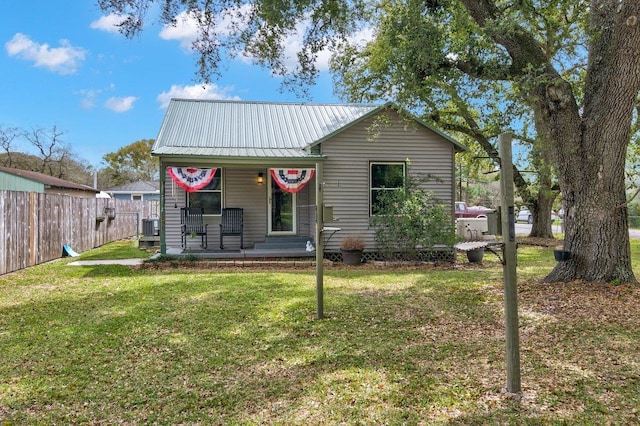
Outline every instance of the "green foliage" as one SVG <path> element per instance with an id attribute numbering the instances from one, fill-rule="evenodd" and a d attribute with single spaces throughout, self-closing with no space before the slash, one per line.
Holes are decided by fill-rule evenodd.
<path id="1" fill-rule="evenodd" d="M 417 258 L 419 252 L 430 249 L 436 245 L 452 245 L 456 239 L 453 221 L 450 210 L 442 204 L 429 192 L 420 185 L 425 179 L 408 177 L 405 186 L 398 190 L 382 191 L 378 197 L 378 207 L 377 214 L 371 219 L 376 231 L 376 240 L 378 247 L 388 259 L 399 257 L 406 260 Z"/>
<path id="2" fill-rule="evenodd" d="M 440 2 L 426 11 L 424 1 L 385 2 L 384 12 L 377 16 L 377 36 L 364 46 L 347 45 L 333 58 L 332 69 L 337 76 L 338 92 L 353 102 L 375 101 L 381 97 L 390 98 L 420 115 L 423 120 L 451 133 L 469 148 L 469 155 L 457 155 L 457 161 L 464 163 L 464 168 L 469 177 L 477 178 L 481 171 L 499 166 L 495 136 L 502 132 L 508 131 L 514 133 L 519 145 L 518 151 L 529 153 L 535 137 L 532 110 L 520 87 L 522 80 L 510 74 L 511 58 L 493 39 L 491 31 L 481 28 L 469 15 L 468 11 L 457 1 Z M 538 190 L 547 190 L 536 181 L 539 175 L 545 184 L 551 181 L 552 170 L 539 162 L 534 163 L 527 158 L 527 162 L 519 164 L 514 172 L 516 188 L 519 196 L 531 205 L 536 202 Z M 508 31 L 525 16 L 520 13 L 519 20 L 501 22 L 504 31 Z M 530 170 L 536 169 L 541 173 L 520 175 L 520 167 Z M 527 16 L 534 14 L 527 4 L 512 7 L 508 14 L 519 7 L 527 8 Z M 459 199 L 468 199 L 469 195 L 461 195 Z M 549 47 L 550 55 L 556 54 Z"/>
<path id="3" fill-rule="evenodd" d="M 153 139 L 146 139 L 134 142 L 119 149 L 118 151 L 106 154 L 103 158 L 108 167 L 104 171 L 110 176 L 111 186 L 120 185 L 141 180 L 144 181 L 151 181 L 156 179 L 158 175 L 159 167 L 158 159 L 151 156 L 151 151 L 154 141 Z"/>

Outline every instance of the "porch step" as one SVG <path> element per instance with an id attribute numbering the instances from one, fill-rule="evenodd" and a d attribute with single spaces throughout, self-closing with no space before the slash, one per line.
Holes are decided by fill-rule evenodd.
<path id="1" fill-rule="evenodd" d="M 304 250 L 306 247 L 307 241 L 313 241 L 312 237 L 304 236 L 293 236 L 289 237 L 267 237 L 264 242 L 256 242 L 254 246 L 255 250 L 277 250 L 300 249 Z"/>

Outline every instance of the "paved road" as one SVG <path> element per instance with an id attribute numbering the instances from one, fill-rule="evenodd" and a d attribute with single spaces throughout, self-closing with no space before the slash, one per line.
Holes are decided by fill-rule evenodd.
<path id="1" fill-rule="evenodd" d="M 522 234 L 527 235 L 530 233 L 532 225 L 523 223 L 515 223 L 516 236 Z M 640 239 L 640 229 L 630 229 L 629 232 L 631 238 L 636 238 Z M 560 235 L 561 231 L 560 226 L 553 225 L 552 228 L 554 235 Z"/>

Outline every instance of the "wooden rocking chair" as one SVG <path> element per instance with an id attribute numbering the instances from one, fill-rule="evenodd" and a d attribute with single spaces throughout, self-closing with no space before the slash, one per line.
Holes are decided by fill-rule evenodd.
<path id="1" fill-rule="evenodd" d="M 203 223 L 203 213 L 204 209 L 200 207 L 197 208 L 193 207 L 181 208 L 181 241 L 183 250 L 187 248 L 187 237 L 201 236 L 201 248 L 206 249 L 208 245 L 207 228 L 208 224 Z"/>
<path id="2" fill-rule="evenodd" d="M 242 250 L 244 248 L 243 239 L 243 208 L 224 208 L 222 211 L 222 216 L 220 226 L 220 249 L 224 249 L 223 240 L 223 236 L 240 236 L 240 246 Z"/>

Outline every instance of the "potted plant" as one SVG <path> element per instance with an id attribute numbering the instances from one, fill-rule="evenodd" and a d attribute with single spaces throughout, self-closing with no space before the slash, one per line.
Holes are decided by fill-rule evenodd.
<path id="1" fill-rule="evenodd" d="M 346 236 L 348 237 L 343 239 L 340 246 L 343 260 L 344 263 L 348 265 L 357 265 L 361 263 L 363 251 L 365 246 L 365 242 L 363 237 L 359 235 Z"/>
<path id="2" fill-rule="evenodd" d="M 472 250 L 468 250 L 466 253 L 468 260 L 471 263 L 478 263 L 482 262 L 484 255 L 484 251 L 485 251 L 483 247 L 479 248 L 473 249 Z"/>
<path id="3" fill-rule="evenodd" d="M 562 262 L 567 261 L 570 259 L 571 255 L 570 251 L 566 250 L 563 246 L 557 246 L 554 250 L 554 257 L 557 262 Z"/>

